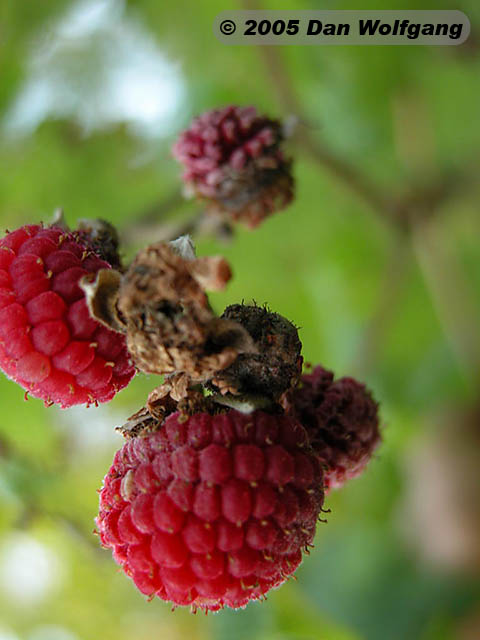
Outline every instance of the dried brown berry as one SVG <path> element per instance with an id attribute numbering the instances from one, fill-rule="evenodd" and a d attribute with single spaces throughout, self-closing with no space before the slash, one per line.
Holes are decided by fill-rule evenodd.
<path id="1" fill-rule="evenodd" d="M 223 393 L 246 394 L 256 394 L 276 400 L 287 390 L 296 385 L 300 377 L 302 364 L 301 344 L 296 327 L 279 314 L 268 311 L 264 306 L 236 304 L 228 306 L 221 317 L 241 325 L 248 333 L 256 348 L 255 352 L 240 353 L 232 364 L 217 373 L 212 381 L 212 387 Z"/>

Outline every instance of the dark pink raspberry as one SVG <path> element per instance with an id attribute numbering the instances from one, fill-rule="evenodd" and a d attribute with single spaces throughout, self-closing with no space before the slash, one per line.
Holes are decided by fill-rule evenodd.
<path id="1" fill-rule="evenodd" d="M 224 414 L 198 413 L 187 419 L 179 413 L 171 414 L 157 432 L 130 439 L 116 454 L 100 494 L 100 507 L 97 525 L 102 544 L 112 549 L 114 558 L 142 593 L 196 609 L 217 610 L 226 606 L 234 608 L 242 607 L 283 583 L 296 570 L 302 559 L 302 552 L 311 545 L 323 500 L 322 471 L 308 444 L 305 429 L 292 418 L 259 412 L 248 415 L 232 410 Z"/>
<path id="2" fill-rule="evenodd" d="M 173 148 L 173 155 L 184 167 L 183 179 L 196 195 L 208 201 L 212 209 L 223 213 L 235 220 L 241 220 L 252 228 L 260 224 L 265 217 L 285 207 L 293 199 L 293 179 L 290 172 L 290 161 L 285 159 L 280 148 L 283 137 L 281 125 L 278 121 L 257 114 L 255 107 L 229 106 L 209 111 L 194 119 L 190 127 L 182 133 Z"/>
<path id="3" fill-rule="evenodd" d="M 311 374 L 302 375 L 300 386 L 290 392 L 288 401 L 290 413 L 307 429 L 310 441 L 320 460 L 325 467 L 325 485 L 327 489 L 341 487 L 348 479 L 358 476 L 368 463 L 381 440 L 379 428 L 378 405 L 364 385 L 349 377 L 342 378 L 334 381 L 333 373 L 317 365 Z"/>
<path id="4" fill-rule="evenodd" d="M 55 226 L 45 228 L 40 225 L 28 225 L 9 233 L 0 240 L 0 366 L 7 375 L 27 390 L 29 394 L 65 408 L 77 404 L 88 404 L 109 401 L 117 391 L 126 386 L 134 374 L 123 336 L 104 327 L 90 317 L 83 292 L 78 283 L 84 275 L 111 268 L 109 264 L 101 259 L 84 243 L 78 241 L 75 235 Z"/>

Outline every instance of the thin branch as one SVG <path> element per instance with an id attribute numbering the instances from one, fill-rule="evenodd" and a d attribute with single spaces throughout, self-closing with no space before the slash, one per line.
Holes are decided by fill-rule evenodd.
<path id="1" fill-rule="evenodd" d="M 204 211 L 200 210 L 195 212 L 193 216 L 184 220 L 163 220 L 160 218 L 156 221 L 144 222 L 140 222 L 124 230 L 122 234 L 123 238 L 123 246 L 130 247 L 139 244 L 149 244 L 153 242 L 170 241 L 180 236 L 188 234 L 192 235 L 196 233 L 201 226 L 204 217 Z"/>
<path id="2" fill-rule="evenodd" d="M 164 218 L 173 210 L 181 206 L 184 202 L 184 197 L 180 187 L 176 187 L 164 197 L 153 203 L 138 213 L 133 217 L 131 227 L 139 223 L 149 223 L 157 221 L 160 218 Z"/>
<path id="3" fill-rule="evenodd" d="M 439 213 L 440 207 L 452 196 L 462 192 L 472 179 L 475 163 L 466 163 L 464 172 L 450 171 L 444 179 L 421 190 L 413 189 L 411 197 L 406 199 L 406 209 L 409 219 L 409 238 L 445 336 L 457 361 L 467 380 L 474 384 L 479 381 L 480 365 L 480 345 L 478 327 L 479 323 L 477 311 L 474 307 L 468 281 L 442 231 Z M 393 119 L 396 145 L 401 159 L 411 175 L 431 174 L 435 164 L 435 137 L 427 106 L 421 93 L 402 90 L 393 100 Z"/>
<path id="4" fill-rule="evenodd" d="M 368 374 L 375 368 L 378 355 L 379 347 L 397 311 L 399 294 L 405 282 L 409 263 L 410 251 L 402 236 L 397 234 L 393 238 L 393 245 L 390 250 L 379 287 L 376 304 L 364 330 L 359 352 L 354 365 L 360 377 Z"/>
<path id="5" fill-rule="evenodd" d="M 469 289 L 463 272 L 453 252 L 447 249 L 434 220 L 413 225 L 411 231 L 411 240 L 427 286 L 431 294 L 438 318 L 454 354 L 467 379 L 473 385 L 480 383 L 480 358 L 479 325 Z"/>
<path id="6" fill-rule="evenodd" d="M 129 217 L 129 221 L 120 231 L 122 246 L 130 246 L 134 244 L 138 241 L 143 241 L 145 237 L 152 240 L 151 229 L 158 229 L 165 225 L 173 224 L 167 220 L 171 213 L 182 206 L 185 202 L 181 189 L 177 187 L 163 198 L 151 204 L 140 211 L 134 213 Z"/>
<path id="7" fill-rule="evenodd" d="M 313 136 L 306 127 L 300 125 L 294 135 L 301 146 L 308 152 L 312 159 L 320 165 L 334 177 L 340 181 L 378 213 L 397 224 L 399 223 L 399 206 L 385 195 L 380 188 L 356 167 L 339 156 Z"/>

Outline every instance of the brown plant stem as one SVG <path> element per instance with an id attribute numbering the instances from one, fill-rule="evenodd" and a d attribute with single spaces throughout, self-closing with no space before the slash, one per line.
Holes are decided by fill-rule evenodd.
<path id="1" fill-rule="evenodd" d="M 184 198 L 180 187 L 175 187 L 172 191 L 166 194 L 166 196 L 153 203 L 138 213 L 126 229 L 133 229 L 139 222 L 143 224 L 154 223 L 160 218 L 163 218 L 169 214 L 172 210 L 180 206 L 184 203 Z"/>
<path id="2" fill-rule="evenodd" d="M 175 220 L 162 220 L 161 216 L 157 221 L 152 220 L 144 221 L 128 227 L 122 230 L 122 245 L 128 247 L 147 244 L 154 242 L 171 241 L 183 235 L 193 235 L 198 231 L 202 224 L 204 218 L 204 214 L 203 210 L 199 210 L 192 216 L 181 221 Z"/>

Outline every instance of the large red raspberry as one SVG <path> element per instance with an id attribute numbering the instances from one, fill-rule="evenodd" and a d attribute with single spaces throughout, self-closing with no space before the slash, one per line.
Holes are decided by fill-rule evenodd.
<path id="1" fill-rule="evenodd" d="M 325 485 L 327 489 L 340 487 L 349 479 L 359 475 L 371 458 L 381 439 L 379 430 L 378 405 L 364 385 L 349 377 L 333 380 L 333 373 L 318 365 L 312 373 L 303 375 L 299 387 L 290 391 L 288 399 L 290 412 L 307 430 L 312 446 L 325 467 Z"/>
<path id="2" fill-rule="evenodd" d="M 254 107 L 228 106 L 222 109 L 211 110 L 194 119 L 189 129 L 182 133 L 173 148 L 173 154 L 185 167 L 183 178 L 187 185 L 191 187 L 196 195 L 207 200 L 213 209 L 222 212 L 235 220 L 241 220 L 251 227 L 257 226 L 266 216 L 285 207 L 293 197 L 293 181 L 290 171 L 290 161 L 285 160 L 280 147 L 283 137 L 280 122 L 258 115 Z"/>
<path id="3" fill-rule="evenodd" d="M 126 386 L 135 373 L 122 336 L 104 327 L 90 317 L 83 292 L 78 285 L 80 277 L 111 266 L 101 259 L 85 244 L 77 240 L 75 235 L 54 226 L 45 229 L 40 225 L 28 225 L 7 234 L 0 242 L 0 366 L 5 373 L 28 391 L 31 395 L 65 408 L 77 404 L 103 402 L 110 400 L 118 390 Z"/>
<path id="4" fill-rule="evenodd" d="M 281 584 L 296 570 L 302 559 L 302 551 L 311 545 L 323 499 L 321 468 L 309 447 L 305 429 L 291 418 L 259 412 L 247 415 L 232 410 L 223 414 L 198 413 L 187 419 L 178 412 L 169 416 L 157 432 L 131 439 L 117 452 L 100 494 L 100 509 L 97 524 L 103 546 L 112 548 L 114 558 L 144 594 L 195 608 L 217 610 L 225 606 L 236 608 L 243 606 Z"/>

